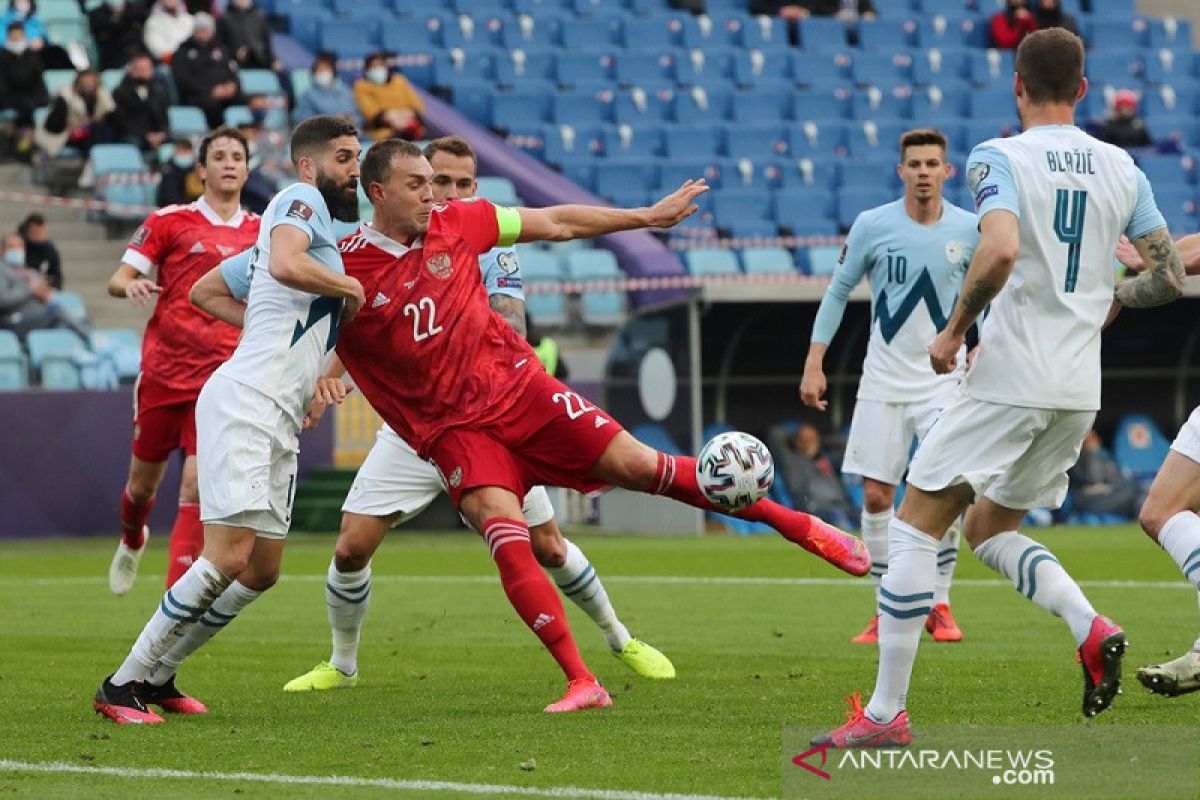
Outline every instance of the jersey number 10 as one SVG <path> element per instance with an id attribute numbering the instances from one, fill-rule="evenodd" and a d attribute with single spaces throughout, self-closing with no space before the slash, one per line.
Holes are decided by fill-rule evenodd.
<path id="1" fill-rule="evenodd" d="M 1060 241 L 1068 245 L 1067 264 L 1064 291 L 1071 294 L 1075 291 L 1080 263 L 1080 254 L 1087 202 L 1087 192 L 1083 190 L 1070 191 L 1065 189 L 1059 189 L 1056 193 L 1056 204 L 1054 222 L 1054 230 Z"/>

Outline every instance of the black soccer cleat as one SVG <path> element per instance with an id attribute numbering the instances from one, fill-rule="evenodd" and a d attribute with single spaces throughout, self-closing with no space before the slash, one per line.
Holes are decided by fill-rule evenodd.
<path id="1" fill-rule="evenodd" d="M 111 684 L 111 674 L 102 683 L 95 694 L 93 705 L 96 712 L 119 724 L 156 724 L 164 721 L 162 717 L 148 709 L 137 693 L 138 684 L 134 681 L 120 686 Z"/>

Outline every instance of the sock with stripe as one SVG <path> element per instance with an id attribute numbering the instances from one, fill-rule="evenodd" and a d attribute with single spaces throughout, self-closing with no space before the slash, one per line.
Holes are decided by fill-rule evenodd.
<path id="1" fill-rule="evenodd" d="M 796 511 L 765 498 L 744 509 L 731 512 L 717 507 L 708 500 L 699 487 L 695 469 L 696 458 L 687 456 L 674 456 L 659 452 L 656 474 L 650 493 L 669 497 L 685 504 L 708 511 L 715 511 L 753 522 L 762 522 L 770 526 L 786 539 L 819 556 L 824 557 L 812 536 L 822 530 L 814 524 L 814 517 L 801 511 Z"/>
<path id="2" fill-rule="evenodd" d="M 114 685 L 123 685 L 134 680 L 145 680 L 161 659 L 199 620 L 231 583 L 231 579 L 223 575 L 212 563 L 202 556 L 198 558 L 174 586 L 166 591 L 153 615 L 139 635 L 129 655 L 111 679 Z"/>
<path id="3" fill-rule="evenodd" d="M 556 660 L 570 681 L 595 678 L 585 665 L 573 639 L 560 598 L 533 555 L 528 527 L 522 522 L 499 517 L 487 519 L 483 526 L 483 537 L 498 568 L 502 585 L 509 600 L 518 615 L 531 629 Z"/>
<path id="4" fill-rule="evenodd" d="M 1018 591 L 1038 605 L 1067 622 L 1078 646 L 1085 641 L 1096 613 L 1076 583 L 1062 567 L 1052 553 L 1039 543 L 1015 531 L 1007 531 L 993 536 L 974 550 L 976 556 L 987 566 L 1011 580 Z"/>
<path id="5" fill-rule="evenodd" d="M 171 678 L 185 659 L 201 647 L 222 630 L 247 606 L 261 595 L 261 591 L 249 589 L 238 581 L 233 581 L 200 617 L 197 624 L 191 626 L 185 635 L 163 656 L 147 678 L 148 683 L 161 685 Z"/>
<path id="6" fill-rule="evenodd" d="M 1169 554 L 1179 567 L 1187 580 L 1200 590 L 1200 519 L 1195 512 L 1188 510 L 1177 513 L 1169 518 L 1160 531 L 1158 541 L 1161 547 Z"/>
<path id="7" fill-rule="evenodd" d="M 602 630 L 610 648 L 618 652 L 632 639 L 625 626 L 620 622 L 598 575 L 586 556 L 572 541 L 563 538 L 567 554 L 563 566 L 546 569 L 563 593 L 592 619 Z"/>
<path id="8" fill-rule="evenodd" d="M 886 573 L 888 560 L 888 531 L 894 512 L 890 509 L 875 513 L 864 510 L 861 515 L 861 528 L 863 540 L 867 546 L 871 560 L 870 576 L 875 589 L 877 607 L 880 600 L 879 591 L 882 577 Z"/>
<path id="9" fill-rule="evenodd" d="M 949 605 L 949 592 L 957 562 L 962 524 L 962 520 L 960 516 L 950 527 L 940 543 L 937 564 L 937 577 L 934 593 L 934 605 Z"/>
<path id="10" fill-rule="evenodd" d="M 204 542 L 204 529 L 200 517 L 199 503 L 180 501 L 176 518 L 169 542 L 168 553 L 167 588 L 171 587 L 186 571 L 203 550 Z"/>
<path id="11" fill-rule="evenodd" d="M 923 627 L 932 607 L 939 541 L 897 518 L 893 518 L 889 527 L 889 554 L 888 567 L 880 585 L 879 648 L 879 661 L 876 685 L 866 710 L 867 715 L 877 723 L 888 723 L 905 709 L 907 693 Z"/>
<path id="12" fill-rule="evenodd" d="M 369 606 L 371 583 L 371 567 L 369 562 L 362 570 L 343 572 L 338 570 L 332 559 L 327 572 L 326 596 L 328 616 L 332 632 L 332 652 L 330 663 L 346 676 L 357 673 L 357 654 L 363 622 Z"/>
<path id="13" fill-rule="evenodd" d="M 120 518 L 122 533 L 122 541 L 132 549 L 140 549 L 144 544 L 143 529 L 155 502 L 155 495 L 142 502 L 135 501 L 125 489 L 122 493 L 120 505 Z"/>

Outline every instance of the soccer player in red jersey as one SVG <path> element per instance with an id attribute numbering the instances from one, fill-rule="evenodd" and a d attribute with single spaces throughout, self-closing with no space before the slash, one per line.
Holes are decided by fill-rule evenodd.
<path id="1" fill-rule="evenodd" d="M 480 198 L 435 205 L 430 183 L 431 167 L 415 144 L 393 139 L 373 144 L 362 165 L 361 181 L 376 211 L 373 226 L 363 226 L 340 244 L 347 274 L 361 281 L 366 302 L 359 316 L 342 328 L 336 352 L 365 397 L 399 435 L 439 468 L 454 504 L 488 544 L 510 602 L 563 668 L 569 682 L 567 694 L 546 711 L 570 710 L 611 703 L 580 658 L 557 595 L 534 558 L 520 500 L 532 485 L 549 483 L 590 493 L 611 486 L 664 495 L 700 508 L 716 510 L 698 488 L 694 458 L 666 456 L 634 439 L 609 415 L 546 373 L 531 348 L 489 305 L 478 267 L 478 256 L 496 246 L 529 241 L 589 238 L 628 229 L 671 227 L 698 210 L 692 201 L 708 189 L 703 181 L 689 182 L 651 207 L 631 210 L 569 205 L 540 209 L 500 208 Z M 863 543 L 816 518 L 763 499 L 735 515 L 770 524 L 785 537 L 854 575 L 866 575 L 870 561 Z"/>
<path id="2" fill-rule="evenodd" d="M 205 137 L 200 145 L 198 167 L 206 192 L 192 204 L 168 206 L 150 215 L 134 234 L 118 268 L 108 282 L 108 293 L 145 308 L 157 294 L 158 298 L 144 333 L 141 371 L 135 387 L 132 456 L 127 482 L 121 498 L 121 538 L 109 570 L 110 591 L 123 596 L 133 585 L 148 533 L 147 520 L 171 453 L 182 447 L 185 457 L 179 495 L 179 507 L 170 541 L 167 586 L 174 584 L 204 547 L 203 527 L 199 517 L 194 409 L 198 394 L 211 373 L 233 353 L 240 331 L 193 306 L 187 297 L 193 284 L 222 260 L 255 244 L 261 218 L 240 208 L 240 194 L 248 176 L 248 144 L 242 132 L 222 126 Z"/>

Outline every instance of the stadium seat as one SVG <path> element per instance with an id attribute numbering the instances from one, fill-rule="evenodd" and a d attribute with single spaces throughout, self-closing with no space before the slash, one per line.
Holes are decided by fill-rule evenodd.
<path id="1" fill-rule="evenodd" d="M 675 56 L 669 52 L 655 53 L 637 52 L 618 53 L 612 60 L 612 76 L 620 86 L 634 86 L 643 85 L 647 82 L 659 79 L 669 81 L 675 73 Z"/>
<path id="2" fill-rule="evenodd" d="M 577 250 L 567 255 L 567 272 L 570 280 L 591 280 L 620 279 L 622 275 L 614 256 L 610 251 L 602 249 Z"/>
<path id="3" fill-rule="evenodd" d="M 785 128 L 779 125 L 739 125 L 727 127 L 725 135 L 726 153 L 729 157 L 759 160 L 775 157 L 785 157 L 788 153 L 788 142 Z"/>
<path id="4" fill-rule="evenodd" d="M 1161 187 L 1170 185 L 1179 186 L 1184 186 L 1195 183 L 1196 179 L 1195 162 L 1189 157 L 1182 157 L 1178 155 L 1145 155 L 1138 158 L 1138 164 L 1156 191 Z"/>
<path id="5" fill-rule="evenodd" d="M 1170 17 L 1166 18 L 1150 20 L 1149 39 L 1149 47 L 1156 51 L 1165 49 L 1186 52 L 1192 51 L 1192 20 Z"/>
<path id="6" fill-rule="evenodd" d="M 531 247 L 522 247 L 518 253 L 520 269 L 523 280 L 527 283 L 538 281 L 562 281 L 565 276 L 561 260 L 558 256 L 548 251 Z"/>
<path id="7" fill-rule="evenodd" d="M 695 50 L 679 54 L 672 59 L 672 75 L 681 86 L 710 85 L 723 80 L 732 80 L 734 60 L 740 55 L 741 51 L 730 49 L 715 49 L 707 51 Z"/>
<path id="8" fill-rule="evenodd" d="M 638 191 L 644 193 L 656 187 L 658 181 L 655 161 L 651 160 L 642 162 L 630 161 L 607 162 L 602 160 L 595 163 L 592 190 L 604 197 L 611 198 L 624 192 Z"/>
<path id="9" fill-rule="evenodd" d="M 909 47 L 914 37 L 915 25 L 906 20 L 899 21 L 880 18 L 860 20 L 857 29 L 858 45 L 861 50 L 885 53 L 895 53 L 903 51 Z"/>
<path id="10" fill-rule="evenodd" d="M 1136 480 L 1144 487 L 1148 485 L 1166 458 L 1170 445 L 1170 441 L 1149 416 L 1142 414 L 1131 414 L 1121 418 L 1118 422 L 1113 437 L 1113 455 L 1119 467 L 1128 475 Z"/>
<path id="11" fill-rule="evenodd" d="M 1090 52 L 1085 63 L 1085 73 L 1091 83 L 1110 83 L 1118 85 L 1127 85 L 1127 82 L 1135 80 L 1142 72 L 1142 51 L 1130 49 L 1126 45 L 1125 49 L 1114 47 L 1106 50 Z"/>
<path id="12" fill-rule="evenodd" d="M 1119 48 L 1144 47 L 1148 44 L 1149 34 L 1149 26 L 1144 18 L 1130 19 L 1106 18 L 1095 18 L 1085 27 L 1084 38 L 1093 49 L 1101 51 Z"/>
<path id="13" fill-rule="evenodd" d="M 633 159 L 645 161 L 656 158 L 661 154 L 663 146 L 663 130 L 661 126 L 653 125 L 637 126 L 627 125 L 607 126 L 602 133 L 603 150 L 605 157 L 610 160 Z"/>
<path id="14" fill-rule="evenodd" d="M 519 88 L 512 91 L 495 93 L 492 97 L 490 117 L 492 126 L 503 128 L 534 122 L 549 121 L 550 92 L 540 88 Z"/>
<path id="15" fill-rule="evenodd" d="M 204 113 L 200 108 L 193 106 L 169 106 L 168 111 L 168 123 L 172 138 L 189 137 L 198 137 L 204 135 L 209 131 Z"/>
<path id="16" fill-rule="evenodd" d="M 239 71 L 238 78 L 243 95 L 262 94 L 270 96 L 278 96 L 282 94 L 282 88 L 277 75 L 269 69 L 244 69 Z"/>
<path id="17" fill-rule="evenodd" d="M 409 24 L 383 25 L 380 41 L 381 46 L 388 51 L 409 54 L 413 53 L 432 52 L 438 50 L 433 41 L 433 34 L 425 24 Z"/>
<path id="18" fill-rule="evenodd" d="M 480 176 L 477 180 L 477 195 L 484 198 L 498 205 L 514 206 L 520 203 L 515 187 L 510 179 L 506 177 Z"/>
<path id="19" fill-rule="evenodd" d="M 28 385 L 28 364 L 16 334 L 8 330 L 0 330 L 0 391 L 14 391 L 26 389 Z"/>
<path id="20" fill-rule="evenodd" d="M 780 161 L 769 162 L 763 165 L 764 174 L 772 185 L 782 189 L 789 188 L 835 188 L 839 183 L 840 163 L 834 159 L 815 159 L 808 157 L 803 157 Z"/>
<path id="21" fill-rule="evenodd" d="M 112 173 L 141 173 L 147 171 L 137 147 L 133 145 L 121 144 L 103 144 L 93 146 L 90 152 L 90 157 L 97 177 Z"/>
<path id="22" fill-rule="evenodd" d="M 223 121 L 226 126 L 235 128 L 252 123 L 252 114 L 248 106 L 242 105 L 233 105 L 224 109 L 223 116 Z"/>
<path id="23" fill-rule="evenodd" d="M 955 16 L 962 16 L 968 13 L 968 4 L 963 0 L 917 0 L 916 5 L 917 9 L 928 15 Z"/>
<path id="24" fill-rule="evenodd" d="M 897 144 L 902 133 L 910 127 L 909 121 L 897 120 L 869 120 L 859 123 L 853 123 L 847 127 L 846 145 L 851 155 L 856 158 L 873 155 L 885 154 L 889 157 L 895 156 Z"/>
<path id="25" fill-rule="evenodd" d="M 850 77 L 851 62 L 844 54 L 836 55 L 820 52 L 795 52 L 790 54 L 791 68 L 791 76 L 798 83 L 804 85 L 825 84 L 844 81 Z"/>
<path id="26" fill-rule="evenodd" d="M 974 84 L 979 86 L 1000 83 L 1002 88 L 1009 88 L 1015 68 L 1015 59 L 1013 51 L 989 49 L 981 52 L 972 52 L 969 57 L 967 68 L 967 76 Z"/>
<path id="27" fill-rule="evenodd" d="M 612 110 L 614 99 L 614 92 L 601 90 L 590 92 L 586 91 L 566 92 L 555 94 L 551 98 L 550 121 L 556 124 L 568 124 L 572 125 L 608 123 L 612 121 Z"/>
<path id="28" fill-rule="evenodd" d="M 858 215 L 864 211 L 894 200 L 893 194 L 889 189 L 877 187 L 839 190 L 836 203 L 838 223 L 847 230 Z"/>
<path id="29" fill-rule="evenodd" d="M 791 103 L 791 91 L 779 89 L 750 89 L 734 93 L 732 98 L 731 119 L 742 124 L 764 124 L 787 118 L 790 114 L 789 110 Z"/>
<path id="30" fill-rule="evenodd" d="M 1092 0 L 1091 5 L 1093 17 L 1100 19 L 1108 18 L 1128 21 L 1133 18 L 1136 13 L 1136 0 Z"/>
<path id="31" fill-rule="evenodd" d="M 381 43 L 378 26 L 357 20 L 336 20 L 326 21 L 322 24 L 318 34 L 320 49 L 338 53 L 341 58 L 361 58 L 380 48 Z"/>
<path id="32" fill-rule="evenodd" d="M 798 22 L 800 34 L 801 46 L 807 51 L 836 51 L 848 48 L 847 37 L 847 27 L 841 20 L 829 17 L 809 17 Z"/>
<path id="33" fill-rule="evenodd" d="M 883 186 L 898 189 L 900 181 L 895 169 L 897 158 L 893 155 L 889 157 L 855 159 L 842 164 L 840 170 L 840 189 L 865 189 Z"/>
<path id="34" fill-rule="evenodd" d="M 729 118 L 732 92 L 727 89 L 694 87 L 694 88 L 674 93 L 671 110 L 672 118 L 675 122 L 688 125 L 703 122 L 715 122 Z"/>
<path id="35" fill-rule="evenodd" d="M 723 229 L 727 230 L 729 237 L 733 239 L 751 239 L 774 238 L 779 235 L 777 226 L 773 221 L 763 220 L 752 220 L 746 221 L 740 220 L 732 223 L 727 226 L 722 225 Z"/>
<path id="36" fill-rule="evenodd" d="M 649 17 L 634 19 L 628 17 L 622 26 L 622 43 L 627 50 L 646 52 L 661 52 L 675 47 L 681 44 L 683 29 L 683 21 L 679 16 L 667 14 L 657 14 Z"/>
<path id="37" fill-rule="evenodd" d="M 997 88 L 981 89 L 968 93 L 965 111 L 967 116 L 974 118 L 996 117 L 1011 114 L 1015 121 L 1016 115 L 1015 101 L 1010 87 L 1005 89 Z"/>
<path id="38" fill-rule="evenodd" d="M 911 100 L 912 92 L 910 87 L 903 85 L 890 90 L 873 87 L 863 90 L 855 91 L 850 97 L 850 109 L 851 119 L 859 120 L 908 118 L 911 113 Z"/>
<path id="39" fill-rule="evenodd" d="M 31 330 L 26 339 L 31 366 L 40 376 L 42 385 L 48 388 L 68 390 L 82 388 L 79 371 L 74 362 L 75 353 L 82 350 L 86 351 L 85 343 L 73 332 L 61 329 Z"/>
<path id="40" fill-rule="evenodd" d="M 603 20 L 573 20 L 568 24 L 564 24 L 560 31 L 560 43 L 563 49 L 572 52 L 597 52 L 601 53 L 612 52 L 617 49 L 617 45 L 614 26 Z"/>
<path id="41" fill-rule="evenodd" d="M 541 292 L 531 293 L 526 292 L 526 309 L 529 315 L 537 325 L 545 327 L 565 327 L 568 321 L 566 296 L 559 292 L 545 293 Z"/>
<path id="42" fill-rule="evenodd" d="M 808 273 L 814 276 L 828 276 L 833 274 L 836 269 L 842 248 L 837 246 L 818 246 L 807 249 L 808 267 Z"/>
<path id="43" fill-rule="evenodd" d="M 690 274 L 697 276 L 731 275 L 740 273 L 736 254 L 731 250 L 707 249 L 693 249 L 684 252 L 684 260 Z"/>
<path id="44" fill-rule="evenodd" d="M 784 48 L 788 47 L 788 34 L 786 21 L 761 16 L 756 18 L 746 20 L 744 24 L 740 24 L 740 38 L 742 46 L 747 49 L 755 49 L 764 50 Z M 726 25 L 730 24 L 727 17 Z"/>
<path id="45" fill-rule="evenodd" d="M 439 53 L 435 55 L 432 67 L 433 85 L 441 87 L 451 86 L 460 81 L 474 81 L 489 82 L 495 80 L 495 63 L 497 56 L 490 50 L 473 50 L 469 51 L 458 49 L 453 54 Z"/>
<path id="46" fill-rule="evenodd" d="M 820 122 L 808 120 L 789 127 L 789 152 L 794 158 L 810 157 L 816 159 L 827 159 L 845 151 L 847 134 L 847 124 L 841 121 L 826 121 Z"/>
<path id="47" fill-rule="evenodd" d="M 787 249 L 780 247 L 766 247 L 764 248 L 747 248 L 742 251 L 741 256 L 742 264 L 746 273 L 751 274 L 767 274 L 771 273 L 790 274 L 795 272 L 795 265 L 792 255 Z"/>
<path id="48" fill-rule="evenodd" d="M 738 188 L 734 189 L 724 188 L 713 195 L 712 208 L 718 224 L 727 225 L 738 220 L 772 220 L 772 199 L 769 193 L 762 190 Z"/>
<path id="49" fill-rule="evenodd" d="M 697 160 L 714 158 L 722 147 L 722 128 L 715 124 L 707 125 L 696 124 L 691 126 L 686 125 L 670 126 L 664 129 L 663 140 L 663 151 L 668 159 Z"/>
<path id="50" fill-rule="evenodd" d="M 624 293 L 616 291 L 593 291 L 582 294 L 580 308 L 582 321 L 586 325 L 598 327 L 613 327 L 619 325 L 625 318 L 626 314 Z"/>
<path id="51" fill-rule="evenodd" d="M 89 335 L 90 350 L 109 359 L 115 367 L 118 377 L 121 381 L 133 381 L 140 372 L 141 346 L 141 337 L 135 330 L 123 328 L 104 328 L 92 330 Z"/>
<path id="52" fill-rule="evenodd" d="M 56 305 L 73 320 L 84 322 L 88 321 L 89 317 L 83 296 L 77 292 L 66 290 L 61 290 L 55 294 L 54 300 Z"/>
<path id="53" fill-rule="evenodd" d="M 592 85 L 597 81 L 608 81 L 612 76 L 613 59 L 611 55 L 586 52 L 560 52 L 555 59 L 555 78 L 560 86 L 573 86 L 577 84 Z"/>
<path id="54" fill-rule="evenodd" d="M 797 220 L 811 218 L 834 219 L 836 210 L 835 195 L 827 189 L 816 187 L 812 188 L 791 188 L 777 190 L 774 197 L 775 209 L 775 219 L 781 225 L 796 229 Z"/>

